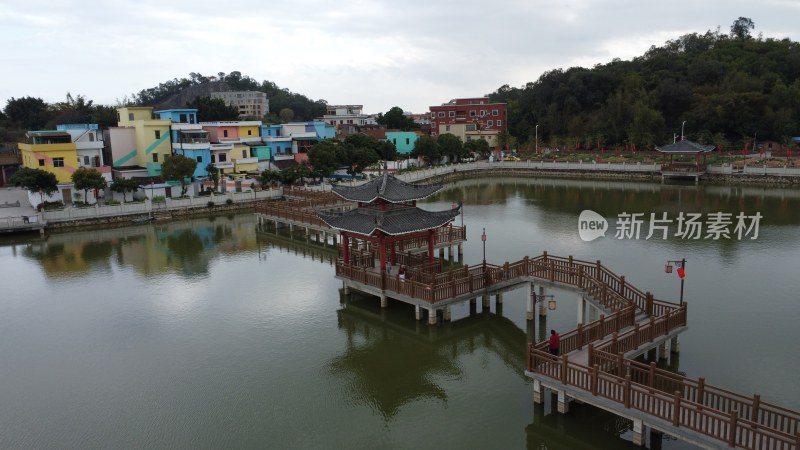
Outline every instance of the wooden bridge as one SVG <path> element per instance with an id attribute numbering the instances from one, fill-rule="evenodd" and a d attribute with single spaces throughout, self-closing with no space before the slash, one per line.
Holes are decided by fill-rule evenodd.
<path id="1" fill-rule="evenodd" d="M 687 306 L 655 299 L 651 293 L 641 291 L 599 263 L 544 255 L 501 265 L 488 264 L 441 270 L 441 263 L 430 267 L 410 266 L 407 279 L 377 271 L 372 264 L 374 257 L 351 257 L 351 261 L 337 260 L 336 276 L 344 281 L 346 290 L 351 288 L 380 297 L 382 306 L 387 306 L 387 297 L 415 305 L 418 320 L 422 319 L 421 311 L 428 310 L 428 324 L 436 324 L 441 310 L 444 320 L 450 320 L 450 304 L 468 300 L 474 305 L 477 296 L 482 296 L 485 308 L 492 294 L 502 303 L 502 292 L 525 286 L 529 289 L 527 310 L 529 319 L 533 318 L 536 296 L 533 284 L 581 291 L 581 299 L 604 312 L 597 320 L 584 324 L 581 311 L 577 328 L 561 335 L 561 356 L 550 355 L 545 342 L 529 345 L 526 375 L 534 380 L 534 401 L 541 404 L 545 388 L 558 394 L 558 411 L 567 414 L 570 400 L 579 400 L 610 411 L 633 422 L 634 442 L 643 446 L 647 427 L 664 432 L 705 448 L 732 447 L 750 449 L 798 449 L 800 442 L 800 413 L 761 401 L 758 395 L 747 397 L 707 384 L 703 378 L 692 379 L 630 359 L 655 349 L 659 357 L 666 357 L 667 349 L 679 352 L 678 334 L 687 328 Z"/>

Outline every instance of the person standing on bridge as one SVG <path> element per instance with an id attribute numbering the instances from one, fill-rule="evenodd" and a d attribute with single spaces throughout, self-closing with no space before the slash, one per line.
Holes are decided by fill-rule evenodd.
<path id="1" fill-rule="evenodd" d="M 558 356 L 559 352 L 560 342 L 560 337 L 557 332 L 553 329 L 551 329 L 551 335 L 548 340 L 548 346 L 549 350 L 552 355 Z"/>

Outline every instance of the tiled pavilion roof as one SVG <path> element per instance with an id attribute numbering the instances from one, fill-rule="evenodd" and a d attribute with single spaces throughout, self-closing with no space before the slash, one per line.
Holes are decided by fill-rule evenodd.
<path id="1" fill-rule="evenodd" d="M 714 150 L 716 146 L 710 145 L 704 145 L 687 140 L 683 140 L 664 146 L 654 148 L 658 151 L 667 154 L 691 154 L 706 153 Z"/>
<path id="2" fill-rule="evenodd" d="M 399 235 L 437 228 L 445 225 L 452 221 L 460 212 L 461 204 L 455 208 L 437 212 L 427 211 L 414 207 L 397 207 L 386 210 L 366 207 L 357 208 L 346 212 L 331 212 L 317 211 L 317 215 L 327 224 L 335 229 L 365 235 L 372 235 L 377 229 L 388 235 Z"/>
<path id="3" fill-rule="evenodd" d="M 332 191 L 346 200 L 366 203 L 370 203 L 379 198 L 391 203 L 399 203 L 423 199 L 437 192 L 442 189 L 442 185 L 415 185 L 404 182 L 385 172 L 382 176 L 374 179 L 364 184 L 357 186 L 335 186 Z"/>

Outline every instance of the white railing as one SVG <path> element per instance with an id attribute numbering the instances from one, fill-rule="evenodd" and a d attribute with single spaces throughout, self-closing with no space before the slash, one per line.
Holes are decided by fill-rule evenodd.
<path id="1" fill-rule="evenodd" d="M 546 161 L 502 161 L 496 162 L 478 161 L 480 162 L 453 164 L 442 166 L 435 166 L 401 174 L 397 177 L 408 182 L 417 181 L 454 172 L 504 169 L 513 170 L 539 170 L 572 171 L 618 172 L 639 173 L 660 173 L 661 164 L 623 163 L 572 162 Z M 727 166 L 708 166 L 708 173 L 715 174 L 750 175 L 763 175 L 800 177 L 800 168 L 786 167 L 771 168 L 746 166 L 738 169 Z"/>
<path id="2" fill-rule="evenodd" d="M 52 211 L 43 211 L 42 218 L 47 222 L 56 222 L 94 218 L 148 214 L 152 211 L 177 210 L 195 207 L 207 206 L 210 201 L 217 205 L 225 205 L 228 199 L 236 203 L 260 200 L 267 200 L 281 197 L 283 193 L 281 188 L 258 191 L 236 192 L 230 192 L 222 195 L 202 196 L 179 199 L 165 199 L 164 203 L 154 204 L 148 199 L 140 203 L 125 203 L 118 205 L 97 206 L 84 208 L 68 208 Z"/>

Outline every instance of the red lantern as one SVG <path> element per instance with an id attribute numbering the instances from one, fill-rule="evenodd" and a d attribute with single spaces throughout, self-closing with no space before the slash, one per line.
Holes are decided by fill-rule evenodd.
<path id="1" fill-rule="evenodd" d="M 683 267 L 678 267 L 677 272 L 679 278 L 684 279 L 685 277 L 685 271 Z"/>

